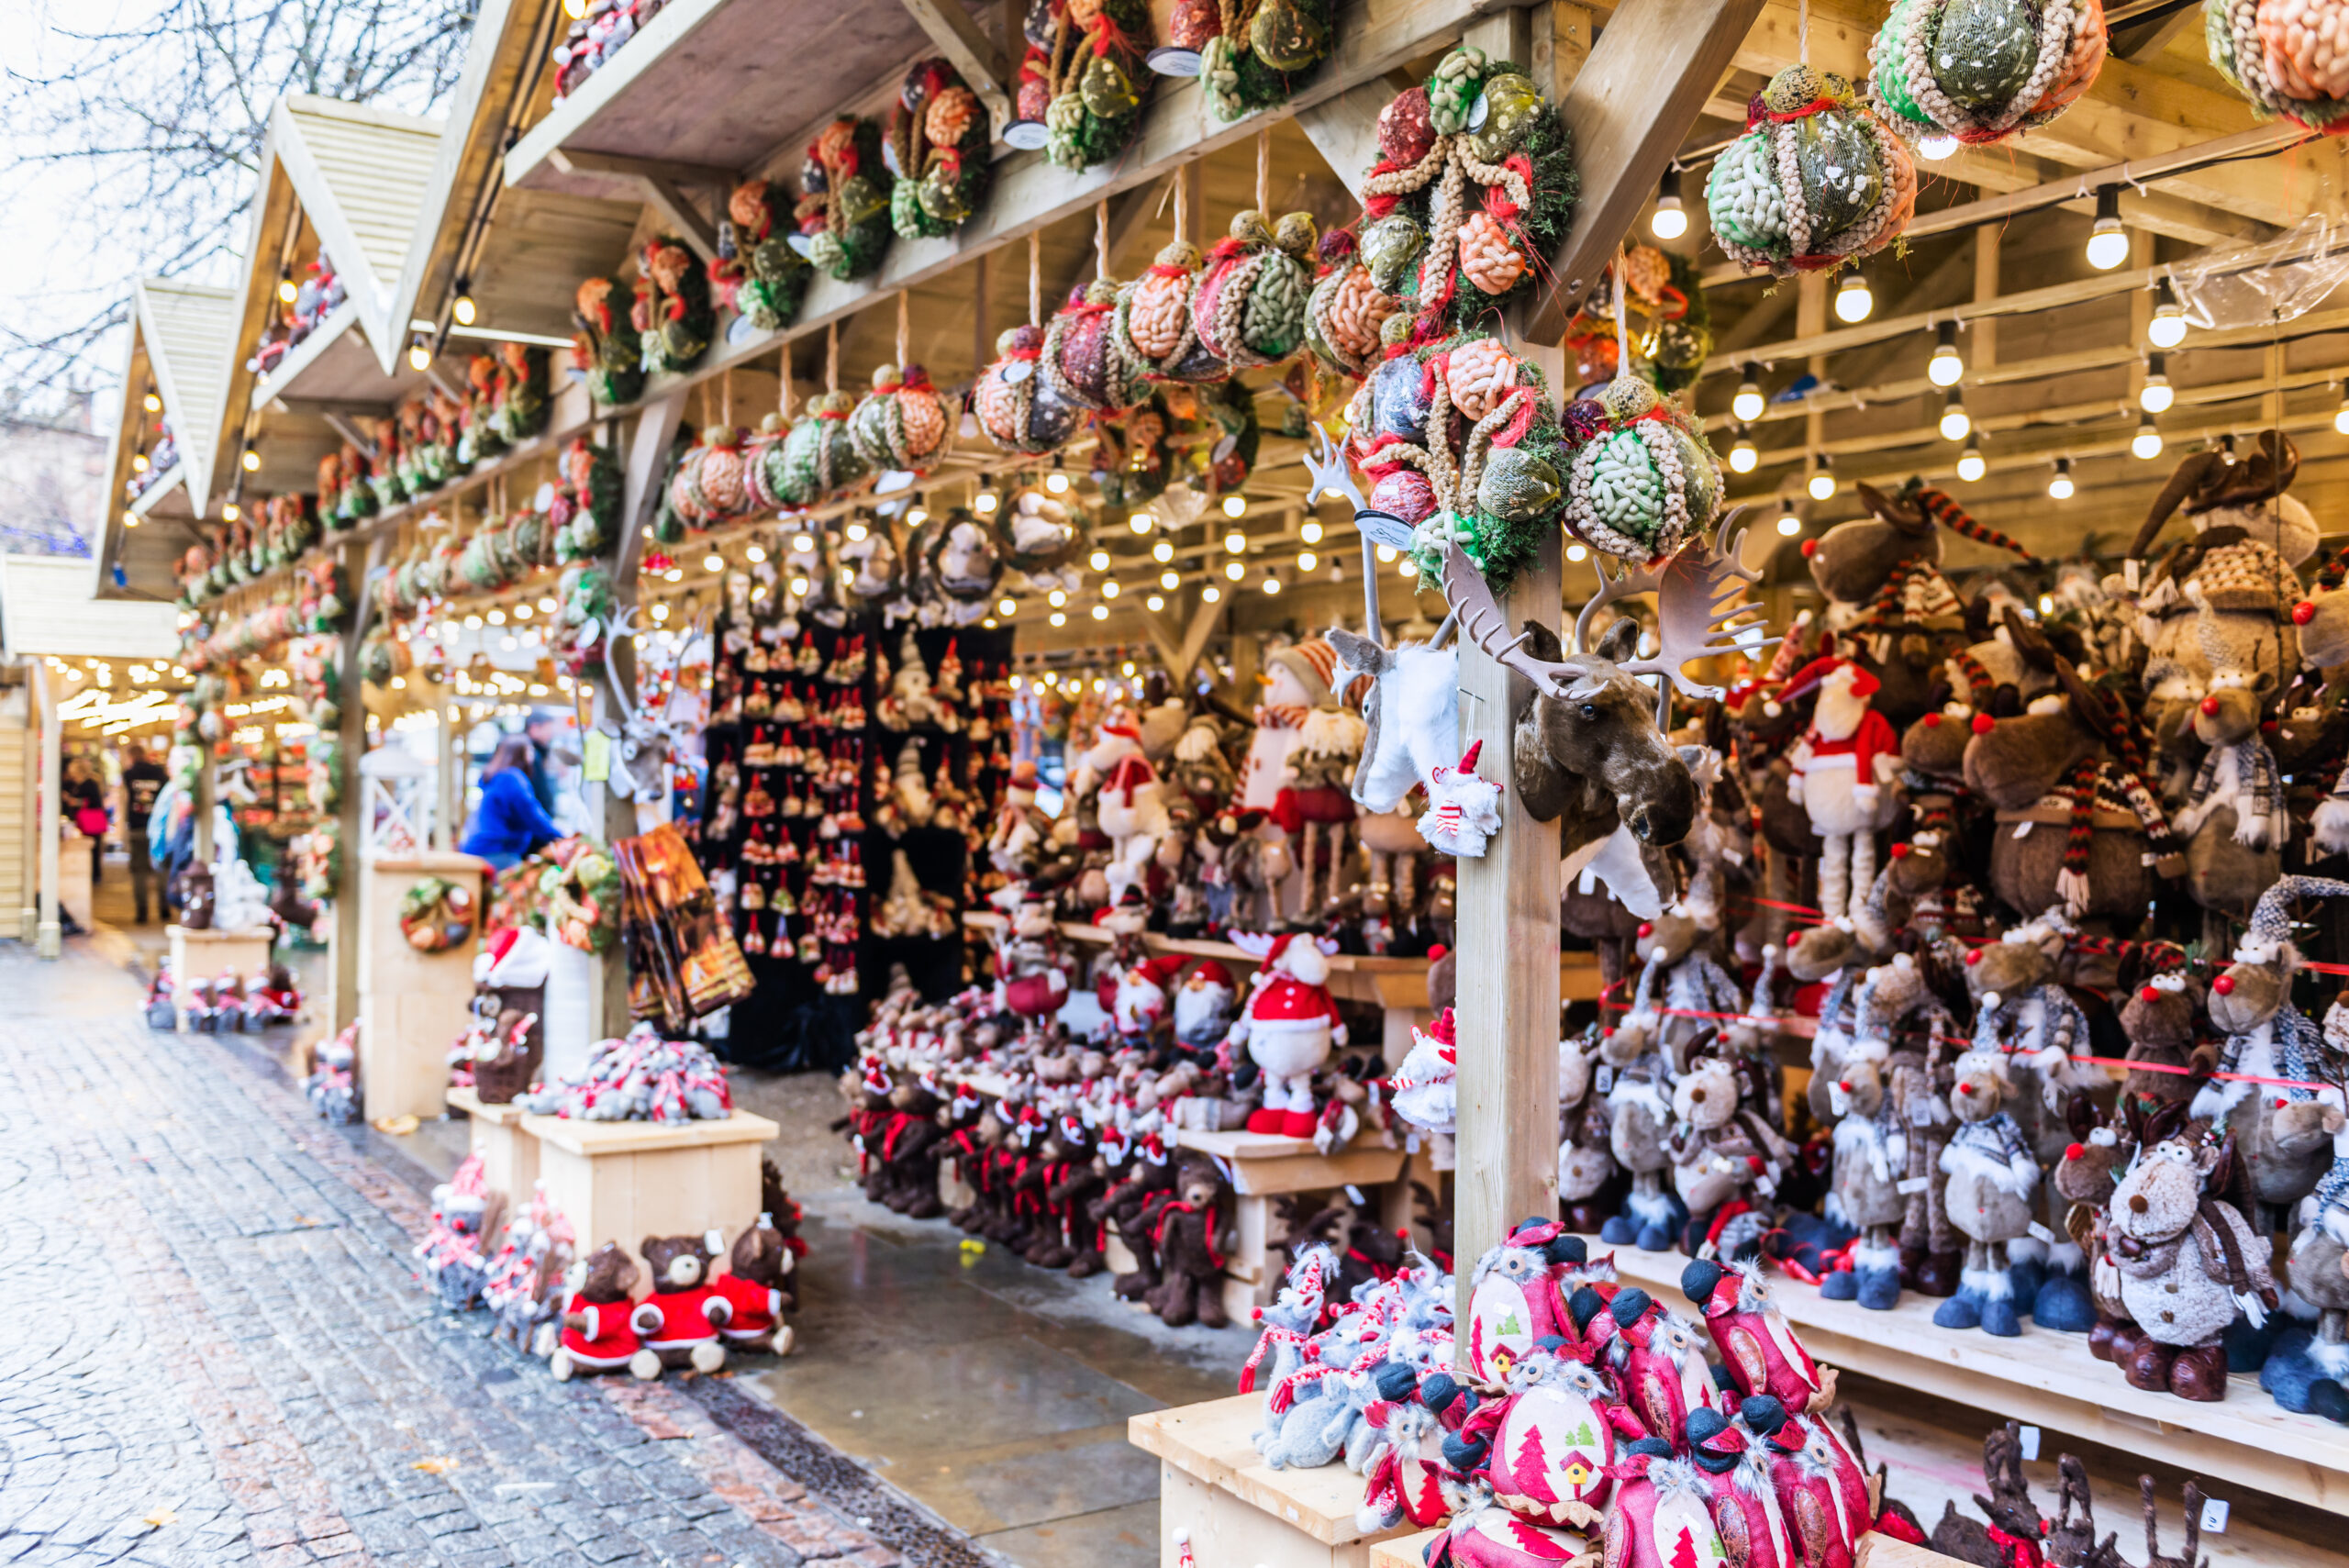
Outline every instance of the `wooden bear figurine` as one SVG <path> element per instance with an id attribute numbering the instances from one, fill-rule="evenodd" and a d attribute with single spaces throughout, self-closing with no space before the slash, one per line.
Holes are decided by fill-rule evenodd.
<path id="1" fill-rule="evenodd" d="M 640 1277 L 639 1266 L 615 1243 L 607 1243 L 573 1265 L 567 1283 L 570 1292 L 556 1348 L 550 1356 L 549 1371 L 557 1381 L 564 1381 L 582 1372 L 609 1372 L 630 1369 L 641 1344 L 631 1324 L 630 1295 Z"/>

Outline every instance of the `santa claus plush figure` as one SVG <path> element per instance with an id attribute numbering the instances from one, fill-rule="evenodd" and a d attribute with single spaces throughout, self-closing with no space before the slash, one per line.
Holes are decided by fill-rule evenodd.
<path id="1" fill-rule="evenodd" d="M 1196 1056 L 1208 1056 L 1225 1040 L 1233 1018 L 1236 989 L 1230 970 L 1219 962 L 1210 958 L 1195 966 L 1174 991 L 1171 999 L 1174 1036 L 1178 1044 Z"/>
<path id="2" fill-rule="evenodd" d="M 1147 1045 L 1167 1007 L 1167 985 L 1182 964 L 1179 958 L 1161 957 L 1148 959 L 1123 971 L 1118 978 L 1110 1010 L 1114 1030 L 1119 1043 Z"/>
<path id="3" fill-rule="evenodd" d="M 1170 830 L 1171 821 L 1159 776 L 1145 753 L 1141 732 L 1130 715 L 1122 713 L 1100 726 L 1095 746 L 1083 754 L 1069 792 L 1078 797 L 1094 791 L 1097 821 L 1113 847 L 1106 878 L 1113 894 L 1141 885 L 1156 842 Z"/>
<path id="4" fill-rule="evenodd" d="M 1235 931 L 1231 940 L 1244 951 L 1261 960 L 1245 1007 L 1228 1033 L 1229 1042 L 1244 1045 L 1264 1077 L 1263 1106 L 1249 1118 L 1248 1131 L 1305 1139 L 1314 1136 L 1317 1121 L 1311 1078 L 1347 1036 L 1327 984 L 1330 970 L 1328 959 L 1336 947 L 1295 933 L 1272 936 Z"/>
<path id="5" fill-rule="evenodd" d="M 1819 873 L 1819 906 L 1830 921 L 1850 914 L 1855 891 L 1864 898 L 1876 876 L 1875 835 L 1884 807 L 1883 788 L 1896 775 L 1900 741 L 1888 720 L 1870 707 L 1869 700 L 1880 686 L 1877 678 L 1847 659 L 1828 654 L 1800 668 L 1765 708 L 1774 717 L 1785 703 L 1817 690 L 1811 724 L 1791 756 L 1790 798 L 1805 808 L 1813 829 L 1825 842 Z"/>

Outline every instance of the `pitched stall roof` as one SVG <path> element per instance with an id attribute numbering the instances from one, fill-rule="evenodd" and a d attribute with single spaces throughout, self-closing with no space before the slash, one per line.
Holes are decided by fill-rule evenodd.
<path id="1" fill-rule="evenodd" d="M 283 99 L 272 117 L 272 140 L 306 214 L 331 257 L 383 369 L 390 374 L 406 340 L 406 322 L 393 317 L 401 291 L 401 273 L 431 188 L 445 122 L 309 95 Z"/>
<path id="2" fill-rule="evenodd" d="M 217 438 L 236 347 L 234 294 L 229 288 L 150 278 L 135 285 L 133 312 L 166 417 L 170 417 L 191 496 L 207 495 L 218 453 Z M 126 398 L 138 394 L 126 386 Z"/>
<path id="3" fill-rule="evenodd" d="M 177 612 L 171 604 L 152 601 L 93 600 L 95 562 L 87 560 L 0 554 L 0 651 L 12 656 L 38 656 L 170 659 L 178 650 Z"/>

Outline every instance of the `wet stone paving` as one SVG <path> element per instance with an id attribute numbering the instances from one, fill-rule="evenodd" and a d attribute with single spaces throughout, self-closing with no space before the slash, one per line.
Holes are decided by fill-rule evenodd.
<path id="1" fill-rule="evenodd" d="M 0 1563 L 359 1564 L 637 1563 L 961 1567 L 985 1561 L 956 1536 L 731 1381 L 589 1379 L 562 1384 L 485 1332 L 487 1318 L 442 1312 L 413 1280 L 409 1250 L 425 1224 L 425 1197 L 348 1135 L 319 1123 L 295 1092 L 223 1040 L 150 1031 L 112 987 L 107 1006 L 72 1004 L 72 971 L 0 946 L 0 1312 L 13 1327 L 0 1343 Z"/>

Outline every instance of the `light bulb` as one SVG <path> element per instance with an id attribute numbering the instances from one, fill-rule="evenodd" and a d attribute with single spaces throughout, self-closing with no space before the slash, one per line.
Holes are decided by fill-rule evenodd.
<path id="1" fill-rule="evenodd" d="M 1939 339 L 1927 368 L 1929 381 L 1936 387 L 1953 387 L 1963 378 L 1965 364 L 1955 347 L 1957 324 L 1954 321 L 1941 323 L 1938 328 Z"/>
<path id="2" fill-rule="evenodd" d="M 489 625 L 499 626 L 506 624 L 507 617 L 505 612 L 499 608 L 493 608 L 486 613 L 484 618 Z"/>
<path id="3" fill-rule="evenodd" d="M 1138 512 L 1129 517 L 1129 530 L 1137 535 L 1147 535 L 1154 526 L 1154 520 L 1151 514 L 1144 512 Z"/>
<path id="4" fill-rule="evenodd" d="M 1224 569 L 1225 576 L 1232 582 L 1239 582 L 1244 578 L 1246 569 L 1243 563 L 1236 559 L 1227 562 Z"/>
<path id="5" fill-rule="evenodd" d="M 2075 492 L 2069 458 L 2059 457 L 2055 460 L 2054 472 L 2047 485 L 2047 493 L 2051 498 L 2061 501 L 2070 499 Z"/>
<path id="6" fill-rule="evenodd" d="M 1102 582 L 1100 588 L 1101 595 L 1106 599 L 1112 599 L 1118 596 L 1119 591 L 1119 584 L 1113 580 Z"/>
<path id="7" fill-rule="evenodd" d="M 1064 611 L 1054 609 L 1049 617 L 1049 624 L 1055 628 L 1065 626 L 1067 618 Z"/>
<path id="8" fill-rule="evenodd" d="M 224 502 L 219 512 L 223 520 L 234 522 L 240 517 L 240 506 L 234 501 Z"/>
<path id="9" fill-rule="evenodd" d="M 163 403 L 160 394 L 150 389 L 144 395 L 142 403 L 145 412 L 150 415 L 160 414 L 162 410 Z"/>
<path id="10" fill-rule="evenodd" d="M 2182 342 L 2187 333 L 2188 322 L 2171 280 L 2165 276 L 2158 284 L 2156 302 L 2147 329 L 2148 341 L 2155 348 L 2165 350 L 2173 349 Z"/>
<path id="11" fill-rule="evenodd" d="M 981 490 L 974 499 L 974 510 L 982 516 L 991 514 L 996 509 L 998 498 L 992 490 Z"/>
<path id="12" fill-rule="evenodd" d="M 1301 540 L 1308 545 L 1318 544 L 1323 537 L 1323 528 L 1318 520 L 1308 518 L 1301 524 L 1299 532 Z"/>
<path id="13" fill-rule="evenodd" d="M 2132 439 L 2131 448 L 2132 455 L 2141 460 L 2151 460 L 2159 456 L 2164 449 L 2163 439 L 2149 415 L 2143 418 Z M 2336 416 L 2336 428 L 2349 434 L 2349 406 L 2344 406 L 2344 414 Z"/>
<path id="14" fill-rule="evenodd" d="M 2149 414 L 2158 414 L 2168 410 L 2175 402 L 2175 392 L 2165 373 L 2165 355 L 2155 353 L 2148 356 L 2148 370 L 2138 397 L 2141 409 Z"/>
<path id="15" fill-rule="evenodd" d="M 1091 617 L 1097 621 L 1107 620 L 1109 612 L 1106 604 L 1097 603 L 1091 606 L 1090 612 Z"/>
<path id="16" fill-rule="evenodd" d="M 451 305 L 451 315 L 457 325 L 472 327 L 477 319 L 477 307 L 475 302 L 461 283 L 460 290 Z"/>
<path id="17" fill-rule="evenodd" d="M 862 520 L 852 520 L 844 528 L 844 535 L 851 542 L 861 542 L 869 536 L 869 529 Z"/>
<path id="18" fill-rule="evenodd" d="M 1961 480 L 1969 483 L 1979 481 L 1987 471 L 1987 465 L 1977 445 L 1969 440 L 1956 463 L 1956 473 Z"/>
<path id="19" fill-rule="evenodd" d="M 1681 195 L 1681 173 L 1676 166 L 1666 169 L 1662 178 L 1657 202 L 1650 218 L 1650 230 L 1656 238 L 1668 240 L 1680 239 L 1687 231 L 1688 218 Z"/>
<path id="20" fill-rule="evenodd" d="M 298 297 L 298 288 L 290 268 L 283 268 L 277 285 L 277 295 L 282 302 L 288 305 L 295 303 Z"/>
<path id="21" fill-rule="evenodd" d="M 2086 250 L 2087 263 L 2097 271 L 2110 271 L 2122 265 L 2128 259 L 2130 241 L 2119 214 L 2119 186 L 2106 185 L 2098 189 L 2096 216 Z"/>
<path id="22" fill-rule="evenodd" d="M 140 526 L 142 520 L 140 517 L 135 510 L 126 508 L 122 518 L 123 526 L 128 528 L 134 528 Z"/>
<path id="23" fill-rule="evenodd" d="M 1057 468 L 1047 474 L 1043 485 L 1049 493 L 1056 495 L 1063 494 L 1068 490 L 1070 483 L 1068 475 Z"/>
<path id="24" fill-rule="evenodd" d="M 249 446 L 243 450 L 240 458 L 240 464 L 246 473 L 256 473 L 262 463 L 258 450 Z"/>
<path id="25" fill-rule="evenodd" d="M 713 573 L 722 572 L 725 567 L 724 558 L 715 551 L 705 557 L 704 566 L 707 571 Z"/>
<path id="26" fill-rule="evenodd" d="M 1392 563 L 1397 558 L 1397 552 L 1395 548 L 1382 544 L 1375 547 L 1375 557 L 1380 563 Z"/>
<path id="27" fill-rule="evenodd" d="M 150 465 L 145 450 L 135 450 L 129 465 L 134 473 L 145 473 Z"/>
<path id="28" fill-rule="evenodd" d="M 1588 552 L 1587 547 L 1577 541 L 1567 545 L 1564 557 L 1570 562 L 1578 562 L 1587 558 Z"/>
<path id="29" fill-rule="evenodd" d="M 1759 454 L 1749 432 L 1741 428 L 1729 452 L 1729 465 L 1733 472 L 1742 474 L 1752 473 L 1758 465 Z"/>
<path id="30" fill-rule="evenodd" d="M 1415 578 L 1419 571 L 1416 561 L 1407 557 L 1398 562 L 1397 570 L 1399 574 L 1408 579 Z"/>
<path id="31" fill-rule="evenodd" d="M 1221 502 L 1222 512 L 1228 517 L 1238 519 L 1245 515 L 1247 508 L 1247 503 L 1244 495 L 1234 493 L 1224 496 Z"/>
<path id="32" fill-rule="evenodd" d="M 745 550 L 746 559 L 752 564 L 763 562 L 766 559 L 766 552 L 761 545 L 751 544 Z"/>
<path id="33" fill-rule="evenodd" d="M 1832 498 L 1836 492 L 1837 484 L 1827 458 L 1822 454 L 1818 461 L 1818 466 L 1809 478 L 1807 484 L 1808 493 L 1815 500 L 1825 501 Z"/>
<path id="34" fill-rule="evenodd" d="M 1244 553 L 1247 548 L 1247 537 L 1237 529 L 1227 533 L 1222 542 L 1226 552 L 1236 555 Z"/>
<path id="35" fill-rule="evenodd" d="M 1110 559 L 1107 550 L 1097 549 L 1089 554 L 1087 560 L 1089 568 L 1096 572 L 1102 572 L 1109 566 Z"/>
<path id="36" fill-rule="evenodd" d="M 1954 388 L 1946 395 L 1945 404 L 1939 424 L 1940 432 L 1943 439 L 1954 441 L 1964 440 L 1971 432 L 1970 417 L 1963 405 L 1961 395 Z"/>
<path id="37" fill-rule="evenodd" d="M 527 601 L 516 604 L 513 614 L 516 620 L 528 622 L 535 613 L 532 607 Z"/>
<path id="38" fill-rule="evenodd" d="M 996 606 L 997 614 L 1007 619 L 1015 617 L 1019 606 L 1017 601 L 1008 595 L 1000 599 Z"/>
<path id="39" fill-rule="evenodd" d="M 1776 521 L 1776 528 L 1780 535 L 1791 538 L 1801 532 L 1801 522 L 1790 503 L 1785 506 Z"/>
<path id="40" fill-rule="evenodd" d="M 1299 552 L 1297 558 L 1297 567 L 1302 573 L 1310 573 L 1317 569 L 1318 563 L 1318 557 L 1314 551 L 1308 550 Z"/>
<path id="41" fill-rule="evenodd" d="M 1157 594 L 1152 594 L 1144 600 L 1146 608 L 1153 613 L 1163 609 L 1165 602 L 1163 596 Z"/>
<path id="42" fill-rule="evenodd" d="M 1749 423 L 1759 419 L 1765 408 L 1765 401 L 1759 386 L 1754 368 L 1749 365 L 1739 387 L 1732 399 L 1731 411 L 1738 420 Z"/>
<path id="43" fill-rule="evenodd" d="M 906 516 L 906 522 L 909 528 L 918 528 L 928 520 L 929 515 L 924 507 L 917 506 L 910 508 Z"/>
<path id="44" fill-rule="evenodd" d="M 1126 677 L 1130 678 L 1136 673 L 1136 665 L 1130 659 L 1121 662 L 1121 674 Z"/>
<path id="45" fill-rule="evenodd" d="M 1210 605 L 1219 602 L 1220 597 L 1220 589 L 1211 582 L 1202 586 L 1200 593 L 1202 602 Z"/>
<path id="46" fill-rule="evenodd" d="M 1277 577 L 1268 573 L 1262 581 L 1261 585 L 1263 592 L 1268 595 L 1276 595 L 1281 590 L 1281 585 Z"/>
<path id="47" fill-rule="evenodd" d="M 1941 132 L 1936 132 L 1920 137 L 1915 148 L 1916 155 L 1930 161 L 1938 161 L 1951 156 L 1961 145 L 1955 137 Z"/>
<path id="48" fill-rule="evenodd" d="M 1865 278 L 1855 272 L 1846 273 L 1838 284 L 1834 304 L 1836 317 L 1847 324 L 1856 324 L 1865 320 L 1872 312 L 1874 304 L 1873 295 Z"/>
<path id="49" fill-rule="evenodd" d="M 1178 573 L 1170 569 L 1160 575 L 1159 582 L 1161 587 L 1171 592 L 1179 585 L 1180 579 Z"/>
<path id="50" fill-rule="evenodd" d="M 551 614 L 555 612 L 558 606 L 556 601 L 550 596 L 543 596 L 537 603 L 537 607 L 541 613 Z"/>
<path id="51" fill-rule="evenodd" d="M 422 334 L 418 334 L 412 341 L 407 352 L 407 361 L 413 370 L 420 373 L 429 369 L 432 361 L 432 353 L 429 343 Z"/>

